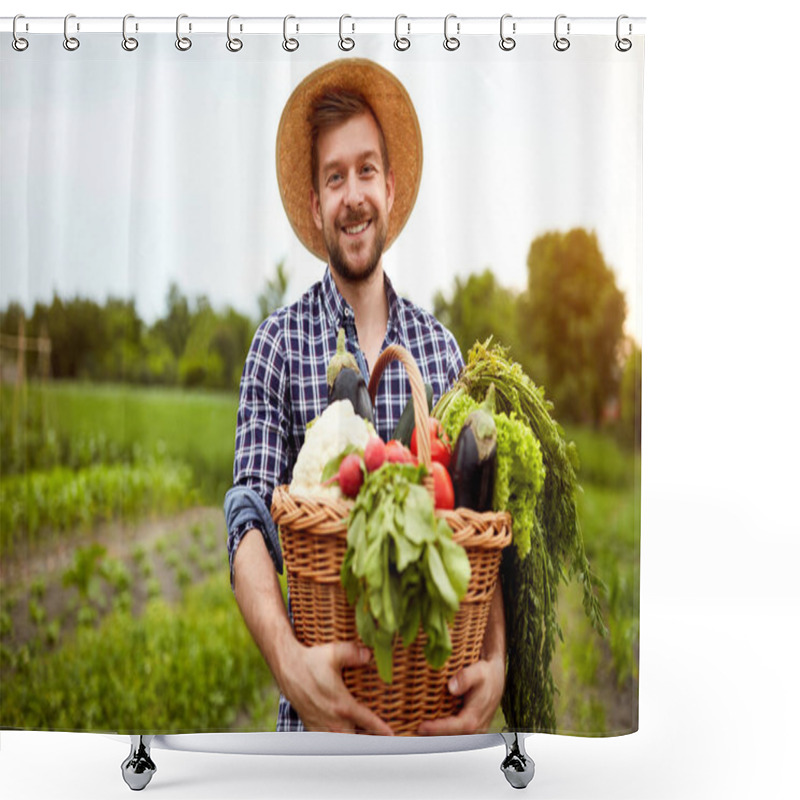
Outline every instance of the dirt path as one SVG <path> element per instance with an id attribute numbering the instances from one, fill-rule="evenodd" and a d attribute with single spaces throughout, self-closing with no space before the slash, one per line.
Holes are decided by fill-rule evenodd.
<path id="1" fill-rule="evenodd" d="M 96 621 L 121 603 L 134 614 L 140 613 L 150 598 L 157 596 L 169 602 L 179 602 L 184 586 L 203 580 L 213 574 L 228 573 L 225 523 L 219 508 L 196 507 L 172 516 L 140 521 L 134 524 L 113 523 L 97 526 L 91 530 L 61 537 L 46 547 L 38 546 L 34 552 L 16 554 L 2 563 L 2 605 L 3 621 L 2 644 L 16 651 L 25 646 L 52 647 L 84 620 Z M 76 555 L 93 545 L 101 546 L 97 556 L 86 569 L 85 583 L 92 588 L 83 596 L 75 584 L 64 585 L 64 573 L 75 564 Z"/>
<path id="2" fill-rule="evenodd" d="M 0 584 L 6 590 L 37 579 L 46 579 L 56 573 L 61 573 L 70 563 L 76 549 L 96 542 L 106 548 L 108 555 L 115 558 L 127 558 L 137 545 L 147 547 L 173 530 L 204 524 L 215 517 L 223 524 L 221 510 L 208 507 L 195 507 L 170 517 L 143 520 L 132 523 L 113 522 L 101 524 L 89 530 L 59 534 L 54 534 L 48 542 L 37 541 L 31 548 L 18 547 L 16 553 L 0 561 Z"/>

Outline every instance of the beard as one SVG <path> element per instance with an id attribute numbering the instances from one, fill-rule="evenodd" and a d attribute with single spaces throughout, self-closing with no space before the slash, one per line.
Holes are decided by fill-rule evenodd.
<path id="1" fill-rule="evenodd" d="M 374 273 L 380 261 L 388 233 L 388 226 L 384 216 L 374 213 L 370 216 L 376 229 L 364 267 L 355 268 L 350 261 L 336 234 L 339 229 L 355 225 L 367 218 L 363 215 L 348 215 L 342 222 L 335 224 L 333 230 L 323 225 L 323 236 L 328 253 L 330 266 L 339 277 L 348 282 L 355 283 L 367 281 Z"/>

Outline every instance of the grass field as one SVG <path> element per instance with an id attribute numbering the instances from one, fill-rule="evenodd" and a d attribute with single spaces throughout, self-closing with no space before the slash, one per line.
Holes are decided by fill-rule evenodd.
<path id="1" fill-rule="evenodd" d="M 3 447 L 2 474 L 50 468 L 61 465 L 77 468 L 97 464 L 128 462 L 147 456 L 178 462 L 189 467 L 201 501 L 209 504 L 220 503 L 231 481 L 236 415 L 238 399 L 234 393 L 187 391 L 176 389 L 151 389 L 131 386 L 72 383 L 50 383 L 44 388 L 31 383 L 23 393 L 6 386 L 2 387 L 0 414 Z"/>
<path id="2" fill-rule="evenodd" d="M 0 537 L 2 605 L 0 609 L 0 726 L 105 730 L 122 726 L 158 730 L 271 730 L 274 724 L 278 690 L 243 624 L 230 591 L 221 503 L 231 477 L 237 398 L 232 394 L 52 383 L 44 389 L 31 384 L 23 395 L 6 386 L 0 389 L 2 440 Z M 565 639 L 556 652 L 552 671 L 561 690 L 556 706 L 559 731 L 598 734 L 634 729 L 637 725 L 638 625 L 639 457 L 604 434 L 578 429 L 567 432 L 577 442 L 582 462 L 579 507 L 586 548 L 592 567 L 603 583 L 601 601 L 610 636 L 603 641 L 588 626 L 575 585 L 562 586 L 558 611 Z M 160 495 L 171 475 L 178 477 L 171 490 Z M 23 508 L 24 523 L 7 510 Z M 137 475 L 139 494 L 131 491 Z"/>

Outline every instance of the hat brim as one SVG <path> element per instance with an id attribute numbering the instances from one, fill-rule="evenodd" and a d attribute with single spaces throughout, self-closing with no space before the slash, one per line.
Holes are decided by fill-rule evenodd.
<path id="1" fill-rule="evenodd" d="M 323 261 L 329 260 L 322 232 L 317 228 L 311 212 L 310 195 L 312 187 L 311 162 L 311 131 L 308 119 L 313 103 L 328 90 L 343 89 L 360 93 L 373 109 L 383 131 L 390 163 L 395 179 L 395 199 L 389 218 L 385 252 L 403 228 L 416 201 L 422 172 L 422 139 L 417 115 L 406 89 L 394 75 L 377 63 L 365 59 L 349 58 L 328 63 L 307 76 L 295 89 L 284 107 L 278 129 L 276 147 L 276 163 L 279 188 L 284 208 L 295 233 L 308 250 Z"/>

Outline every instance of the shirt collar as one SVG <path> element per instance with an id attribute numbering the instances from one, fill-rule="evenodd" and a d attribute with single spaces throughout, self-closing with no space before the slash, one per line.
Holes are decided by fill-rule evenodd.
<path id="1" fill-rule="evenodd" d="M 342 326 L 347 313 L 354 319 L 353 309 L 340 293 L 332 277 L 329 265 L 325 271 L 322 283 L 322 294 L 325 311 L 330 325 L 336 329 Z M 387 329 L 392 330 L 399 329 L 399 306 L 398 297 L 389 278 L 384 271 L 384 287 L 388 304 L 389 315 Z"/>

